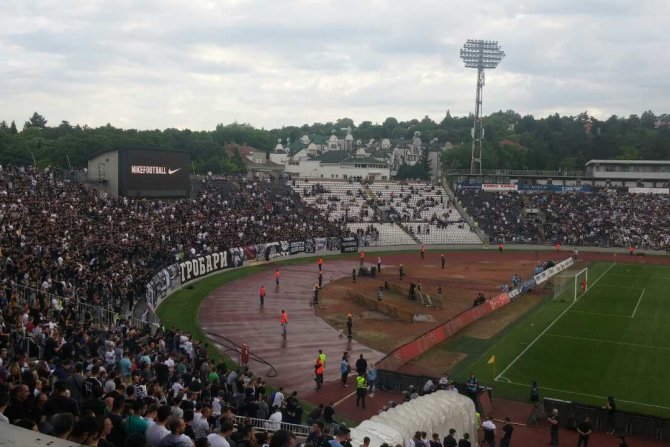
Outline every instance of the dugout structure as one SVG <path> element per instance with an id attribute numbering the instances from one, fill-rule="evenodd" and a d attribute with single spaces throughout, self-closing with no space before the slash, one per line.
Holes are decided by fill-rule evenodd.
<path id="1" fill-rule="evenodd" d="M 429 434 L 438 433 L 441 440 L 447 435 L 450 428 L 454 428 L 458 434 L 469 433 L 475 440 L 477 435 L 475 408 L 474 404 L 470 398 L 455 392 L 441 390 L 411 400 L 372 417 L 351 430 L 352 445 L 362 445 L 364 436 L 370 437 L 370 447 L 378 447 L 384 443 L 391 445 L 403 445 L 412 438 L 416 431 L 424 431 Z"/>

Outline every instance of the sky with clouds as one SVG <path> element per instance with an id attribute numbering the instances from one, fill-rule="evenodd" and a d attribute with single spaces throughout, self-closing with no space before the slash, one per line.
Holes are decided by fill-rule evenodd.
<path id="1" fill-rule="evenodd" d="M 458 52 L 467 38 L 498 40 L 507 55 L 498 68 L 487 74 L 484 95 L 484 114 L 501 109 L 542 116 L 555 112 L 574 116 L 586 110 L 597 118 L 638 113 L 650 109 L 658 114 L 670 112 L 670 38 L 664 33 L 670 20 L 670 3 L 666 0 L 448 0 L 133 0 L 31 0 L 3 0 L 0 18 L 0 119 L 15 120 L 19 126 L 36 110 L 54 125 L 62 120 L 94 126 L 110 123 L 118 127 L 143 129 L 168 128 L 213 129 L 217 123 L 244 122 L 267 128 L 335 120 L 344 117 L 381 122 L 390 115 L 402 120 L 427 116 L 440 121 L 448 108 L 454 116 L 466 114 L 474 110 L 475 71 L 464 67 Z"/>

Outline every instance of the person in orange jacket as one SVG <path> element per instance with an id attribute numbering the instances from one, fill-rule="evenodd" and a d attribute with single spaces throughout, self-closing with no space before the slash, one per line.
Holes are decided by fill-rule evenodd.
<path id="1" fill-rule="evenodd" d="M 317 262 L 319 272 L 320 271 L 322 271 L 323 266 L 324 262 L 323 258 L 320 257 Z"/>
<path id="2" fill-rule="evenodd" d="M 259 288 L 260 306 L 263 307 L 264 303 L 264 299 L 266 295 L 266 290 L 264 286 L 265 285 L 261 285 L 260 290 Z"/>
<path id="3" fill-rule="evenodd" d="M 283 309 L 282 309 L 280 318 L 280 322 L 282 329 L 282 336 L 286 338 L 288 321 L 288 316 L 287 312 Z"/>
<path id="4" fill-rule="evenodd" d="M 279 270 L 279 268 L 276 268 L 274 275 L 276 286 L 279 286 L 281 274 Z"/>
<path id="5" fill-rule="evenodd" d="M 323 384 L 323 378 L 325 370 L 325 366 L 320 357 L 317 357 L 315 365 L 314 364 L 315 371 L 316 391 L 320 390 Z"/>

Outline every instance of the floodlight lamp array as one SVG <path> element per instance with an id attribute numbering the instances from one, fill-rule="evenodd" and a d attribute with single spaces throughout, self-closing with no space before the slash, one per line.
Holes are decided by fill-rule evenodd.
<path id="1" fill-rule="evenodd" d="M 468 39 L 461 50 L 460 55 L 465 64 L 466 67 L 472 68 L 495 69 L 504 57 L 505 53 L 501 50 L 497 41 L 489 41 Z"/>

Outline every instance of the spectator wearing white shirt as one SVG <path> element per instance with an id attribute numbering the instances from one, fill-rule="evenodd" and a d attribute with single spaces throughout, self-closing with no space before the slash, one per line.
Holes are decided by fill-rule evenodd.
<path id="1" fill-rule="evenodd" d="M 485 421 L 481 424 L 484 431 L 484 442 L 487 446 L 491 447 L 495 447 L 495 437 L 496 427 L 490 417 L 487 417 Z"/>
<path id="2" fill-rule="evenodd" d="M 173 397 L 175 397 L 176 398 L 181 391 L 184 390 L 183 381 L 184 380 L 180 377 L 174 383 L 171 388 L 173 393 Z"/>
<path id="3" fill-rule="evenodd" d="M 199 415 L 195 416 L 199 413 L 194 414 L 194 419 L 192 423 L 192 428 L 195 435 L 195 440 L 208 436 L 210 429 L 208 419 L 211 413 L 211 408 L 207 405 L 203 405 Z"/>
<path id="4" fill-rule="evenodd" d="M 274 407 L 281 408 L 284 402 L 284 396 L 282 392 L 284 387 L 280 387 L 275 393 L 272 405 L 274 409 Z"/>
<path id="5" fill-rule="evenodd" d="M 282 420 L 282 413 L 279 407 L 273 405 L 273 412 L 268 419 L 268 422 L 266 423 L 266 427 L 268 430 L 275 431 L 280 429 Z"/>
<path id="6" fill-rule="evenodd" d="M 158 408 L 154 423 L 149 425 L 145 432 L 146 441 L 149 447 L 157 447 L 161 439 L 169 433 L 169 432 L 165 425 L 171 411 L 169 406 L 165 405 Z"/>
<path id="7" fill-rule="evenodd" d="M 234 429 L 234 424 L 230 421 L 226 420 L 221 423 L 220 432 L 218 433 L 213 433 L 207 436 L 209 443 L 210 447 L 230 447 L 230 444 L 227 439 L 232 433 Z"/>

